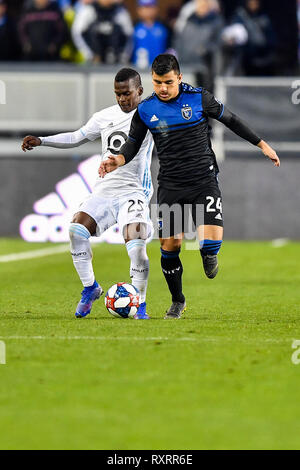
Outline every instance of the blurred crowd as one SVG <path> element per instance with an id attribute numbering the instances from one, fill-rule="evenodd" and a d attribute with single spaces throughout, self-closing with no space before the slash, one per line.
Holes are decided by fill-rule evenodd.
<path id="1" fill-rule="evenodd" d="M 192 66 L 204 82 L 210 83 L 217 72 L 226 75 L 273 75 L 276 68 L 276 52 L 277 40 L 271 20 L 262 7 L 261 0 L 242 0 L 232 16 L 225 21 L 222 9 L 222 2 L 217 0 L 198 0 L 182 1 L 178 8 L 170 7 L 163 19 L 160 16 L 160 11 L 157 0 L 136 0 L 136 17 L 134 22 L 124 0 L 23 0 L 17 15 L 10 15 L 8 9 L 8 0 L 0 0 L 0 61 L 66 61 L 80 63 L 115 64 L 132 64 L 142 69 L 147 69 L 157 54 L 169 51 L 175 53 L 182 64 Z M 299 23 L 300 21 L 300 0 L 299 1 Z"/>

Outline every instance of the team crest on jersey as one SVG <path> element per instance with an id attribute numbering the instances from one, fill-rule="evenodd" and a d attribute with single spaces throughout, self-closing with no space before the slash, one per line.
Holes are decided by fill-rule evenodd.
<path id="1" fill-rule="evenodd" d="M 184 106 L 181 110 L 183 118 L 186 120 L 190 120 L 192 117 L 192 108 L 190 106 L 186 105 L 184 105 Z"/>

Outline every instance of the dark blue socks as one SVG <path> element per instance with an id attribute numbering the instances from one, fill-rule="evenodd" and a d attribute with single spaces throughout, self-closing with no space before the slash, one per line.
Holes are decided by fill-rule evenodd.
<path id="1" fill-rule="evenodd" d="M 175 251 L 166 251 L 161 248 L 161 264 L 162 270 L 168 285 L 172 298 L 172 302 L 180 302 L 182 303 L 186 300 L 182 292 L 182 280 L 183 268 L 179 256 L 181 250 Z"/>
<path id="2" fill-rule="evenodd" d="M 221 247 L 222 241 L 223 240 L 210 240 L 206 239 L 201 241 L 200 242 L 200 249 L 202 254 L 215 255 L 217 255 L 219 252 Z"/>

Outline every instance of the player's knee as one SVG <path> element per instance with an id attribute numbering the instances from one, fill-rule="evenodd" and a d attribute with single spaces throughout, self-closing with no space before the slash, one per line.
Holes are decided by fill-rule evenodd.
<path id="1" fill-rule="evenodd" d="M 222 240 L 212 240 L 206 239 L 200 241 L 200 249 L 203 254 L 213 255 L 217 255 L 219 252 L 222 244 Z"/>
<path id="2" fill-rule="evenodd" d="M 77 239 L 82 240 L 87 240 L 89 239 L 91 235 L 89 231 L 84 225 L 76 223 L 71 223 L 69 227 L 69 235 L 71 242 Z"/>
<path id="3" fill-rule="evenodd" d="M 136 240 L 131 240 L 126 243 L 126 246 L 128 254 L 131 259 L 148 260 L 148 257 L 146 247 L 146 241 L 141 239 L 134 239 Z"/>
<path id="4" fill-rule="evenodd" d="M 180 239 L 161 239 L 161 249 L 164 251 L 172 252 L 173 251 L 180 251 L 182 243 L 182 240 Z"/>

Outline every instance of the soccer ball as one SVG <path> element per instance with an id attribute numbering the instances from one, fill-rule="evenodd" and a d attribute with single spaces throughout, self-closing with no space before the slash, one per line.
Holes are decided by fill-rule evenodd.
<path id="1" fill-rule="evenodd" d="M 139 302 L 139 292 L 133 285 L 126 283 L 117 283 L 110 288 L 107 293 L 105 297 L 105 305 L 110 314 L 116 317 L 123 318 L 133 318 L 137 312 L 140 305 Z"/>

